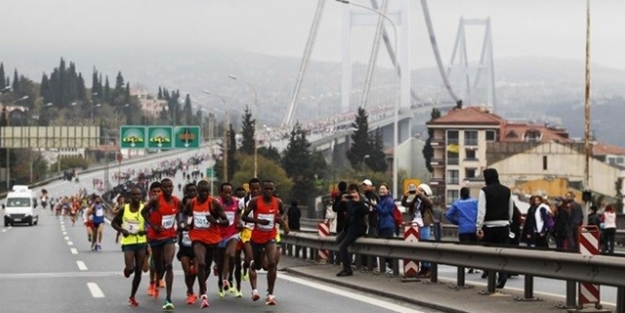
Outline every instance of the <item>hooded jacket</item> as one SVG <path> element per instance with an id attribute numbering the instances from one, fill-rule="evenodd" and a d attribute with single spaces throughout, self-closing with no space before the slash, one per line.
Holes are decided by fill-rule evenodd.
<path id="1" fill-rule="evenodd" d="M 478 217 L 476 223 L 476 227 L 479 231 L 484 226 L 496 227 L 494 226 L 505 226 L 509 225 L 513 215 L 514 208 L 514 204 L 511 196 L 511 192 L 509 188 L 500 184 L 497 170 L 488 168 L 483 171 L 483 175 L 485 180 L 486 185 L 480 192 L 478 203 Z"/>

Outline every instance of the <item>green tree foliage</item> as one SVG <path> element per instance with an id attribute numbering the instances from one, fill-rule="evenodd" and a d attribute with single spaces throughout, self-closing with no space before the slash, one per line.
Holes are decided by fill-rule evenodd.
<path id="1" fill-rule="evenodd" d="M 350 148 L 347 152 L 347 157 L 353 168 L 360 168 L 363 163 L 365 155 L 370 155 L 371 151 L 371 143 L 369 137 L 368 115 L 365 109 L 359 107 L 355 121 L 351 124 L 354 130 L 350 137 L 351 137 L 351 144 Z"/>
<path id="2" fill-rule="evenodd" d="M 253 155 L 255 150 L 255 134 L 256 124 L 257 120 L 252 118 L 252 113 L 248 106 L 246 107 L 242 116 L 242 142 L 241 146 L 239 150 L 242 154 Z"/>
<path id="3" fill-rule="evenodd" d="M 434 134 L 433 129 L 428 129 L 428 138 L 425 143 L 424 147 L 422 151 L 426 164 L 426 168 L 431 174 L 434 170 L 431 164 L 432 159 L 434 155 L 433 146 L 432 148 L 431 142 L 433 138 Z M 431 117 L 430 121 L 433 121 L 441 116 L 441 112 L 437 108 L 433 108 L 431 113 Z"/>
<path id="4" fill-rule="evenodd" d="M 259 155 L 257 159 L 258 169 L 258 177 L 264 180 L 272 180 L 276 187 L 276 191 L 281 198 L 285 201 L 289 200 L 284 197 L 291 194 L 294 187 L 293 183 L 279 163 Z M 240 167 L 231 180 L 231 182 L 235 187 L 242 186 L 243 183 L 247 183 L 253 176 L 254 168 L 254 157 L 251 155 L 247 155 L 238 153 L 237 157 L 237 161 Z"/>
<path id="5" fill-rule="evenodd" d="M 295 185 L 290 195 L 288 195 L 290 200 L 296 200 L 302 203 L 307 203 L 314 187 L 314 171 L 310 149 L 311 145 L 307 139 L 306 134 L 298 122 L 293 128 L 290 134 L 289 142 L 284 152 L 284 156 L 282 159 L 282 166 Z"/>
<path id="6" fill-rule="evenodd" d="M 191 99 L 189 94 L 187 94 L 185 98 L 185 101 L 184 106 L 182 112 L 184 117 L 184 121 L 185 125 L 193 125 L 194 123 L 193 113 Z"/>
<path id="7" fill-rule="evenodd" d="M 12 90 L 14 94 L 19 95 L 21 94 L 21 91 L 19 82 L 19 78 L 17 69 L 15 69 L 14 72 L 14 76 L 13 81 Z"/>
<path id="8" fill-rule="evenodd" d="M 279 164 L 281 163 L 281 156 L 278 150 L 274 147 L 270 145 L 269 147 L 265 147 L 263 146 L 258 148 L 258 155 L 261 155 L 266 158 L 270 160 Z"/>
<path id="9" fill-rule="evenodd" d="M 373 171 L 378 172 L 385 172 L 388 167 L 386 160 L 386 156 L 384 152 L 383 139 L 381 130 L 379 128 L 370 135 L 370 143 L 371 149 L 369 153 L 369 158 L 364 159 L 367 167 Z"/>
<path id="10" fill-rule="evenodd" d="M 75 169 L 79 170 L 88 168 L 89 160 L 80 156 L 67 156 L 69 157 L 64 157 L 60 159 L 60 167 L 61 171 L 63 171 Z M 50 166 L 52 171 L 56 171 L 58 167 L 57 161 Z"/>
<path id="11" fill-rule="evenodd" d="M 6 75 L 5 72 L 3 63 L 0 63 L 0 89 L 2 89 L 6 87 L 7 85 L 5 75 Z"/>
<path id="12" fill-rule="evenodd" d="M 49 76 L 44 73 L 41 82 L 41 90 L 39 93 L 43 98 L 43 103 L 53 103 L 56 108 L 67 108 L 73 103 L 83 103 L 87 100 L 85 83 L 81 74 L 76 71 L 76 65 L 71 61 L 68 68 L 64 59 L 61 59 L 59 67 L 55 68 Z"/>
<path id="13" fill-rule="evenodd" d="M 104 102 L 111 103 L 112 94 L 109 82 L 108 76 L 106 76 L 105 79 L 105 83 L 104 88 L 102 94 L 101 98 L 100 96 L 99 98 L 103 100 Z"/>

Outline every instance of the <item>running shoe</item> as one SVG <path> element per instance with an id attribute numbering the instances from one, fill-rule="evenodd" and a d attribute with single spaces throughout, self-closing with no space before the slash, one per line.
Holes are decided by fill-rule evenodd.
<path id="1" fill-rule="evenodd" d="M 252 300 L 255 301 L 259 300 L 260 298 L 260 296 L 257 290 L 253 290 L 252 293 Z"/>
<path id="2" fill-rule="evenodd" d="M 207 295 L 202 295 L 201 298 L 200 308 L 207 308 L 209 307 L 208 298 L 207 300 Z"/>
<path id="3" fill-rule="evenodd" d="M 224 298 L 225 296 L 225 291 L 221 288 L 219 288 L 218 291 L 218 295 L 220 298 Z"/>
<path id="4" fill-rule="evenodd" d="M 228 280 L 224 279 L 222 282 L 223 289 L 224 291 L 228 291 L 230 288 L 230 284 Z"/>
<path id="5" fill-rule="evenodd" d="M 160 293 L 158 286 L 157 288 L 156 283 L 153 290 L 153 296 L 154 298 L 158 298 L 159 296 L 159 291 Z"/>
<path id="6" fill-rule="evenodd" d="M 268 295 L 266 301 L 266 305 L 270 305 L 271 306 L 276 305 L 276 303 L 275 296 L 271 295 Z"/>
<path id="7" fill-rule="evenodd" d="M 235 294 L 236 294 L 238 290 L 236 289 L 238 288 L 232 287 L 229 289 L 230 293 Z M 232 285 L 232 282 L 229 283 Z"/>
<path id="8" fill-rule="evenodd" d="M 385 271 L 385 274 L 391 276 L 389 275 L 393 275 L 394 274 L 393 269 L 389 268 L 388 267 Z"/>
<path id="9" fill-rule="evenodd" d="M 101 251 L 102 249 L 100 244 L 96 244 L 95 249 L 96 247 L 96 251 Z"/>
<path id="10" fill-rule="evenodd" d="M 188 293 L 186 303 L 190 305 L 194 304 L 196 302 L 197 298 L 197 296 L 193 293 L 189 294 Z"/>
<path id="11" fill-rule="evenodd" d="M 242 296 L 243 296 L 241 291 L 239 290 L 237 290 L 235 294 L 235 297 L 238 298 L 242 298 Z"/>
<path id="12" fill-rule="evenodd" d="M 164 309 L 162 310 L 173 311 L 175 308 L 173 304 L 170 300 L 165 300 L 165 301 L 162 307 Z"/>
<path id="13" fill-rule="evenodd" d="M 139 304 L 135 299 L 134 297 L 130 297 L 128 301 L 128 305 L 131 306 L 135 307 L 139 306 Z"/>
<path id="14" fill-rule="evenodd" d="M 152 282 L 151 281 L 148 287 L 148 292 L 146 293 L 150 296 L 153 296 L 154 294 L 154 292 L 155 284 Z"/>
<path id="15" fill-rule="evenodd" d="M 244 269 L 244 272 L 242 276 L 242 280 L 244 281 L 248 281 L 249 279 L 249 269 L 247 270 Z"/>

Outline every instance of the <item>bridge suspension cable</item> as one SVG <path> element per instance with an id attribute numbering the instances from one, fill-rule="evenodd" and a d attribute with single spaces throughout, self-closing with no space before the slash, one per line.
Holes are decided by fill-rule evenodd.
<path id="1" fill-rule="evenodd" d="M 317 8 L 315 14 L 310 30 L 309 36 L 305 48 L 296 83 L 292 95 L 289 107 L 283 120 L 284 127 L 290 127 L 292 120 L 294 110 L 298 100 L 301 86 L 308 63 L 313 50 L 316 39 L 326 0 L 318 0 Z"/>

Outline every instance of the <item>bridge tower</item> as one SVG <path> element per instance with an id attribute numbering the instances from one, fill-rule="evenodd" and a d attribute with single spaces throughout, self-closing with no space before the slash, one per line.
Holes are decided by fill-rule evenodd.
<path id="1" fill-rule="evenodd" d="M 492 42 L 490 18 L 482 19 L 467 19 L 461 17 L 459 23 L 457 34 L 450 62 L 445 74 L 448 80 L 453 81 L 460 91 L 459 97 L 467 104 L 486 104 L 494 109 L 496 105 L 494 68 Z M 467 26 L 475 26 L 484 28 L 484 36 L 479 63 L 471 63 L 468 58 L 467 51 L 466 30 Z"/>
<path id="2" fill-rule="evenodd" d="M 368 67 L 359 107 L 366 107 L 371 87 L 371 76 L 376 63 L 381 39 L 383 40 L 390 59 L 396 70 L 399 78 L 400 90 L 399 101 L 402 108 L 409 108 L 411 104 L 411 98 L 416 98 L 416 94 L 411 89 L 411 82 L 410 71 L 411 67 L 410 54 L 410 32 L 411 28 L 410 7 L 410 0 L 371 0 L 371 9 L 380 11 L 390 19 L 397 30 L 397 43 L 394 42 L 393 26 L 380 14 L 357 6 L 345 5 L 343 10 L 342 55 L 341 111 L 346 112 L 350 110 L 353 84 L 353 29 L 357 27 L 377 27 L 369 60 Z M 389 37 L 388 26 L 391 32 Z"/>

